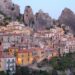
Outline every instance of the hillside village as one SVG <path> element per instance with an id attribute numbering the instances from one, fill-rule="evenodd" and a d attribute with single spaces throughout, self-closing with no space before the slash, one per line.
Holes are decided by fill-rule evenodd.
<path id="1" fill-rule="evenodd" d="M 35 31 L 31 28 L 26 26 L 26 27 L 22 24 L 21 24 L 18 22 L 14 21 L 10 23 L 5 27 L 6 26 L 0 26 L 0 62 L 1 68 L 0 66 L 0 71 L 5 71 L 9 69 L 12 73 L 15 73 L 16 67 L 16 65 L 21 66 L 26 66 L 34 63 L 38 63 L 42 61 L 42 60 L 46 58 L 46 59 L 50 60 L 53 57 L 59 56 L 59 55 L 63 56 L 64 54 L 72 52 L 72 53 L 75 52 L 75 38 L 73 34 L 71 33 L 69 33 L 65 34 L 65 30 L 64 32 L 63 28 L 57 27 L 52 28 L 47 30 L 48 29 L 44 30 L 39 30 Z"/>

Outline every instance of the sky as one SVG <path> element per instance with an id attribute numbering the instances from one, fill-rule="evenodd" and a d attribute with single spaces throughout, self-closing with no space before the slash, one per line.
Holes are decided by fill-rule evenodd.
<path id="1" fill-rule="evenodd" d="M 34 14 L 40 10 L 41 8 L 44 12 L 49 13 L 49 15 L 53 18 L 57 19 L 60 15 L 62 10 L 65 8 L 70 8 L 74 13 L 75 11 L 75 0 L 12 0 L 14 3 L 19 5 L 20 7 L 21 13 L 24 13 L 25 6 L 30 5 L 32 7 Z"/>

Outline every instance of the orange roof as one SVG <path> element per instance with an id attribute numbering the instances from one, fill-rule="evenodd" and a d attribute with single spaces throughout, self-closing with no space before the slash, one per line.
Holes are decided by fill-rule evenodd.
<path id="1" fill-rule="evenodd" d="M 36 47 L 38 48 L 34 47 L 30 49 L 35 50 L 44 50 L 42 48 Z"/>
<path id="2" fill-rule="evenodd" d="M 33 51 L 31 50 L 29 50 L 25 49 L 23 50 L 18 50 L 18 53 L 29 53 Z"/>

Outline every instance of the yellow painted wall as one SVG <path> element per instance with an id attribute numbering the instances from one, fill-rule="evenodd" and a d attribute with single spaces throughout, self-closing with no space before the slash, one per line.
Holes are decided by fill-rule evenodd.
<path id="1" fill-rule="evenodd" d="M 17 60 L 17 65 L 25 65 L 33 63 L 32 62 L 32 58 L 33 60 L 32 55 L 32 53 L 27 54 L 29 53 L 18 53 L 17 57 L 18 61 Z"/>
<path id="2" fill-rule="evenodd" d="M 32 53 L 29 53 L 29 64 L 32 64 L 33 60 L 33 56 Z"/>

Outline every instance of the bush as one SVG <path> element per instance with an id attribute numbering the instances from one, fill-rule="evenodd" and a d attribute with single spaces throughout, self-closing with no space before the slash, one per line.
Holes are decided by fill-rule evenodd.
<path id="1" fill-rule="evenodd" d="M 1 70 L 0 75 L 6 75 L 6 74 L 3 70 L 2 72 Z"/>
<path id="2" fill-rule="evenodd" d="M 62 56 L 59 60 L 59 57 L 51 58 L 53 59 L 49 62 L 50 64 L 50 66 L 51 64 L 53 68 L 57 70 L 63 70 L 73 67 L 75 67 L 75 60 L 72 59 L 72 55 L 74 54 L 66 54 L 63 58 Z"/>

